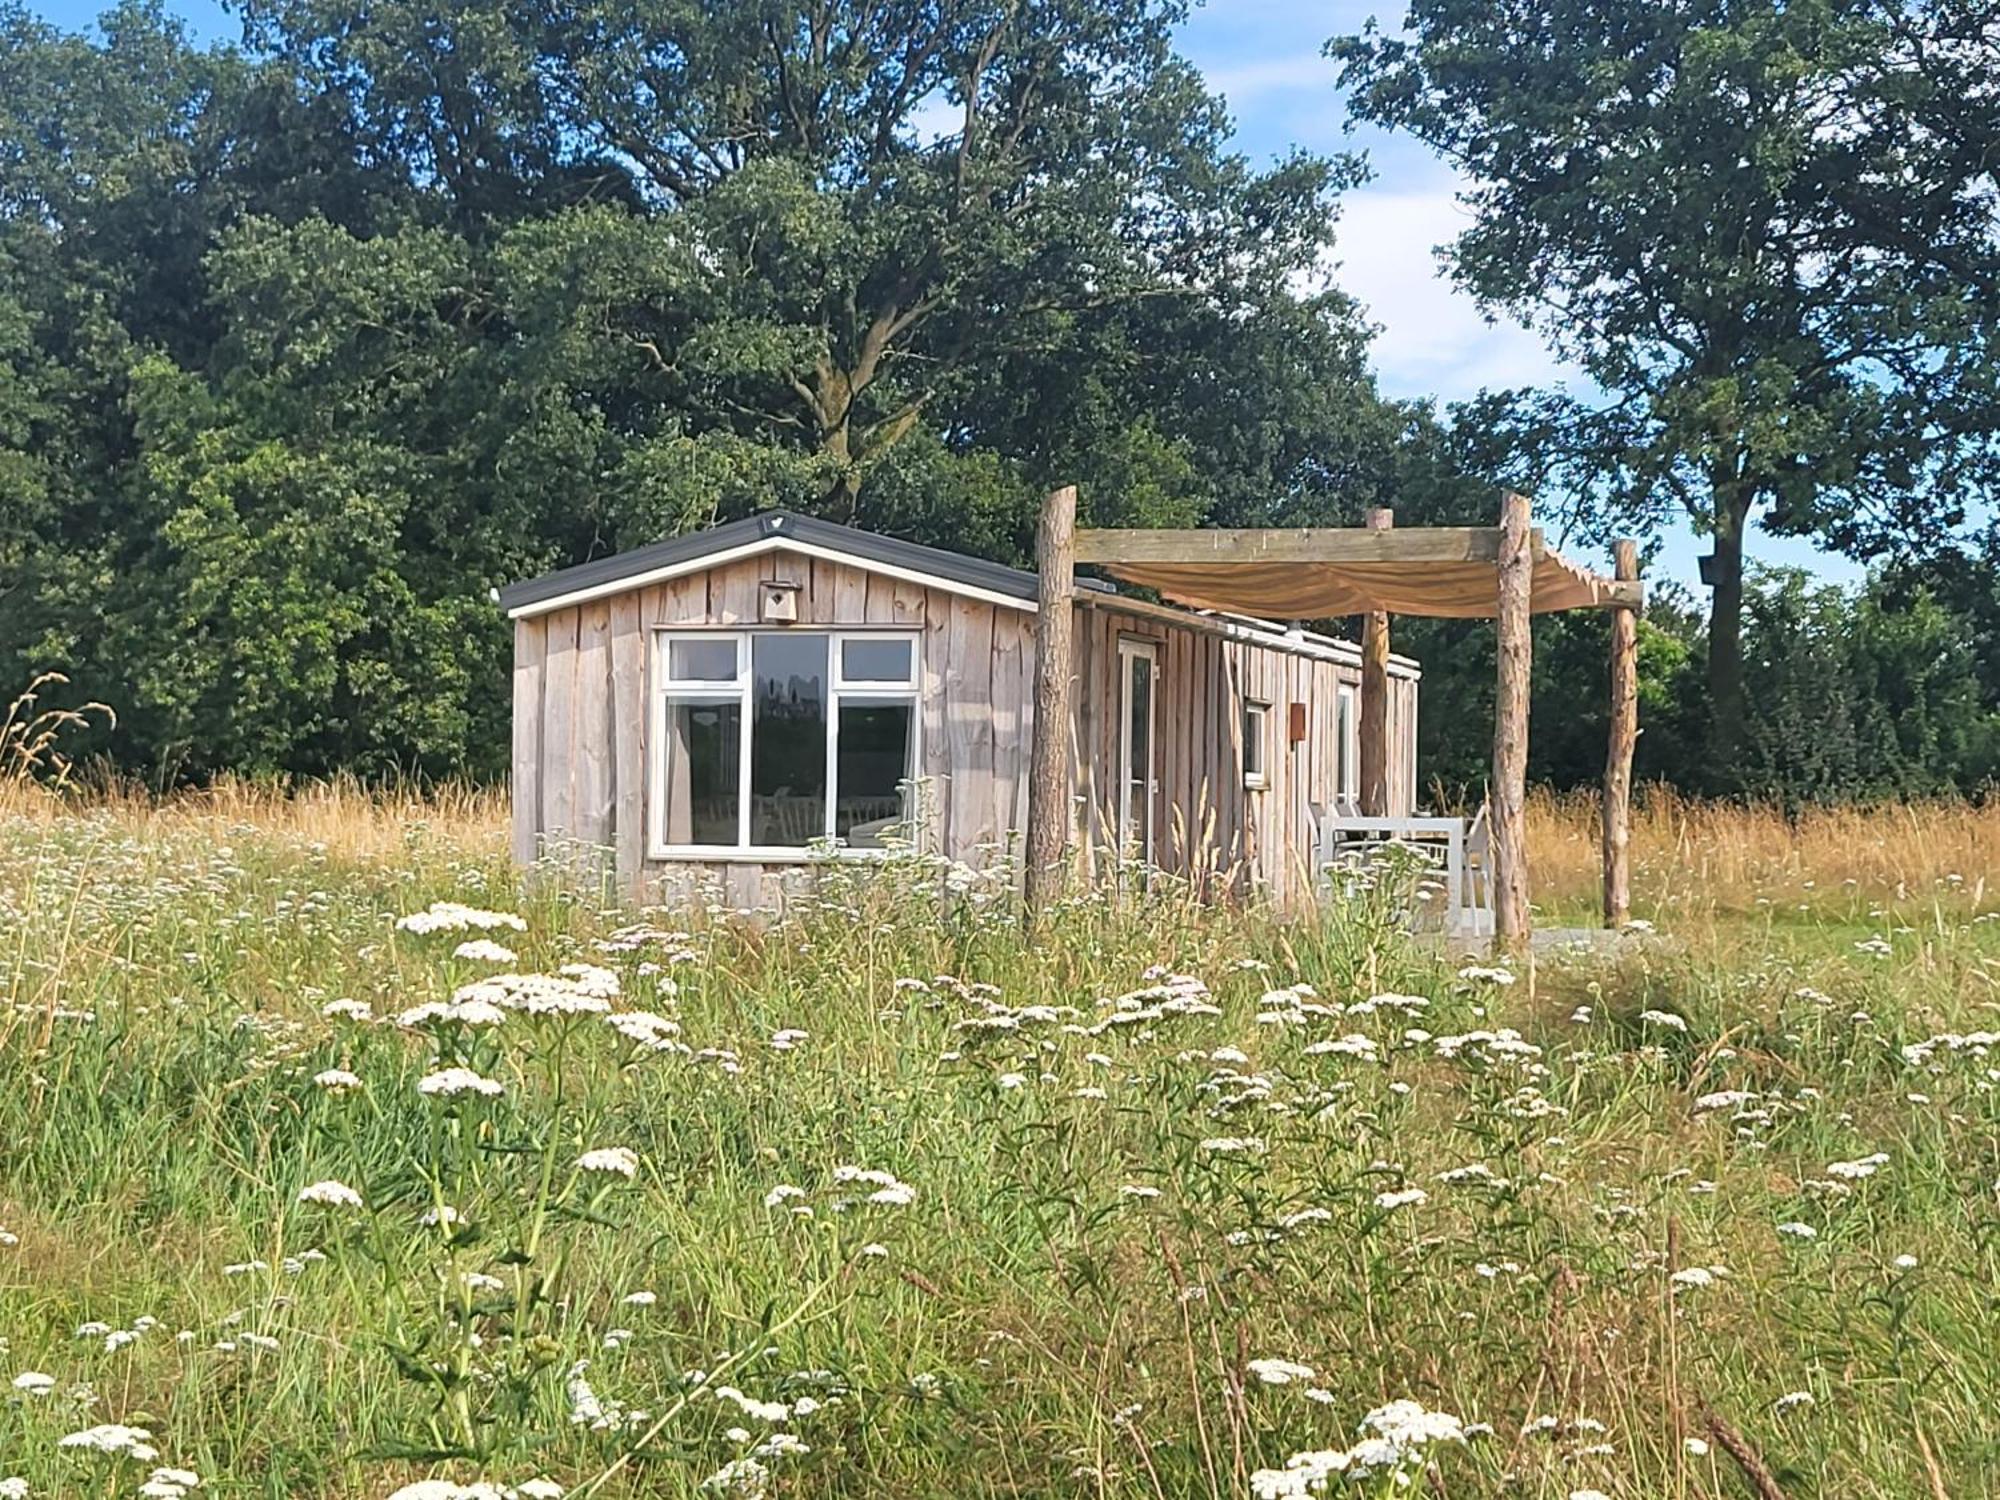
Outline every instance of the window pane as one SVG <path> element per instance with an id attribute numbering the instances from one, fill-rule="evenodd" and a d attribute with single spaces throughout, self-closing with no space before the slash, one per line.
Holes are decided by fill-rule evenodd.
<path id="1" fill-rule="evenodd" d="M 911 680 L 912 643 L 905 639 L 849 639 L 842 642 L 842 673 L 844 681 L 907 683 Z"/>
<path id="2" fill-rule="evenodd" d="M 669 678 L 674 681 L 733 682 L 737 679 L 737 642 L 733 640 L 672 640 L 669 644 Z"/>
<path id="3" fill-rule="evenodd" d="M 1266 712 L 1262 704 L 1246 707 L 1243 723 L 1243 762 L 1245 773 L 1251 776 L 1261 776 L 1264 769 L 1264 743 Z"/>
<path id="4" fill-rule="evenodd" d="M 737 703 L 686 703 L 670 701 L 667 706 L 663 835 L 668 845 L 735 845 L 739 838 L 741 707 Z"/>
<path id="5" fill-rule="evenodd" d="M 800 847 L 826 835 L 826 795 L 828 638 L 823 635 L 762 634 L 752 637 L 753 699 L 751 841 L 758 846 Z"/>
<path id="6" fill-rule="evenodd" d="M 884 836 L 901 833 L 906 819 L 903 784 L 914 777 L 910 756 L 915 709 L 913 703 L 843 704 L 840 710 L 837 767 L 836 833 L 854 848 L 882 847 Z"/>

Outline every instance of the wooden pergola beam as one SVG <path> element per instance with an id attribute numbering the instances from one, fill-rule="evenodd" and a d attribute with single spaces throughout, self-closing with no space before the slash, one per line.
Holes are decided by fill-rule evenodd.
<path id="1" fill-rule="evenodd" d="M 1493 562 L 1500 556 L 1501 531 L 1492 527 L 1442 527 L 1401 530 L 1370 530 L 1342 528 L 1154 530 L 1140 529 L 1079 529 L 1076 533 L 1075 562 L 1096 564 L 1293 562 L 1304 563 Z M 1541 532 L 1535 530 L 1530 541 L 1535 552 L 1542 549 Z"/>

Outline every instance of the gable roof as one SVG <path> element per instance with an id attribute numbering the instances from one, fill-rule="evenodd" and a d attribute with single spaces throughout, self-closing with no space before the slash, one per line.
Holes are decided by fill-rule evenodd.
<path id="1" fill-rule="evenodd" d="M 851 562 L 867 569 L 991 602 L 1032 611 L 1038 602 L 1038 580 L 1036 574 L 955 552 L 866 531 L 783 510 L 771 510 L 704 530 L 578 565 L 501 589 L 498 602 L 512 619 L 535 615 L 744 558 L 781 550 Z M 1109 584 L 1078 578 L 1077 588 L 1116 592 Z"/>

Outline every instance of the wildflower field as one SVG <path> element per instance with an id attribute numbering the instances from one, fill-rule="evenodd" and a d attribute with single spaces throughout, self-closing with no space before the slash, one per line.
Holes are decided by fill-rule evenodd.
<path id="1" fill-rule="evenodd" d="M 833 871 L 785 922 L 757 929 L 717 912 L 626 911 L 509 869 L 498 802 L 477 795 L 411 804 L 341 793 L 62 805 L 25 791 L 0 797 L 0 1496 L 1080 1496 L 1973 1497 L 2000 1492 L 2000 1110 L 1995 1103 L 1999 816 L 1961 807 L 1824 815 L 1820 823 L 1659 803 L 1638 825 L 1639 909 L 1655 930 L 1608 955 L 1542 953 L 1532 973 L 1449 962 L 1400 938 L 1378 890 L 1300 924 L 1196 907 L 1165 881 L 1129 904 L 1069 904 L 1025 940 L 1006 897 L 911 862 L 868 877 Z M 1533 819 L 1545 910 L 1578 921 L 1591 904 L 1589 810 L 1541 803 Z"/>

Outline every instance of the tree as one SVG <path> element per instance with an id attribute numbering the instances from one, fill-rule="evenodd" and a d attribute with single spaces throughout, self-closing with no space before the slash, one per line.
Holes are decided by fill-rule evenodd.
<path id="1" fill-rule="evenodd" d="M 1741 647 L 1745 539 L 1752 522 L 1868 556 L 1911 534 L 1932 539 L 1963 519 L 1966 497 L 1990 486 L 2000 412 L 1995 402 L 2000 276 L 1991 191 L 2000 124 L 2000 34 L 1993 0 L 1508 0 L 1412 0 L 1405 38 L 1369 31 L 1331 42 L 1357 118 L 1413 132 L 1464 173 L 1473 223 L 1449 249 L 1452 272 L 1485 306 L 1522 315 L 1602 389 L 1602 403 L 1534 393 L 1517 402 L 1520 434 L 1540 445 L 1542 475 L 1567 479 L 1597 516 L 1655 526 L 1677 505 L 1714 539 L 1707 663 L 1713 767 L 1724 786 L 1739 774 L 1745 719 Z"/>
<path id="2" fill-rule="evenodd" d="M 812 450 L 829 468 L 824 508 L 838 520 L 860 517 L 867 478 L 943 401 L 994 376 L 1010 356 L 1062 348 L 1080 318 L 1145 299 L 1250 300 L 1314 265 L 1328 242 L 1331 197 L 1352 169 L 1303 155 L 1262 173 L 1227 151 L 1227 115 L 1170 43 L 1183 0 L 594 0 L 530 13 L 489 4 L 354 6 L 350 0 L 252 0 L 249 33 L 315 82 L 343 93 L 417 186 L 474 208 L 503 195 L 493 184 L 560 171 L 676 224 L 679 241 L 713 268 L 726 303 L 717 327 L 758 328 L 790 342 L 788 359 L 730 397 L 762 441 Z M 679 356 L 641 323 L 619 331 L 666 366 Z"/>

